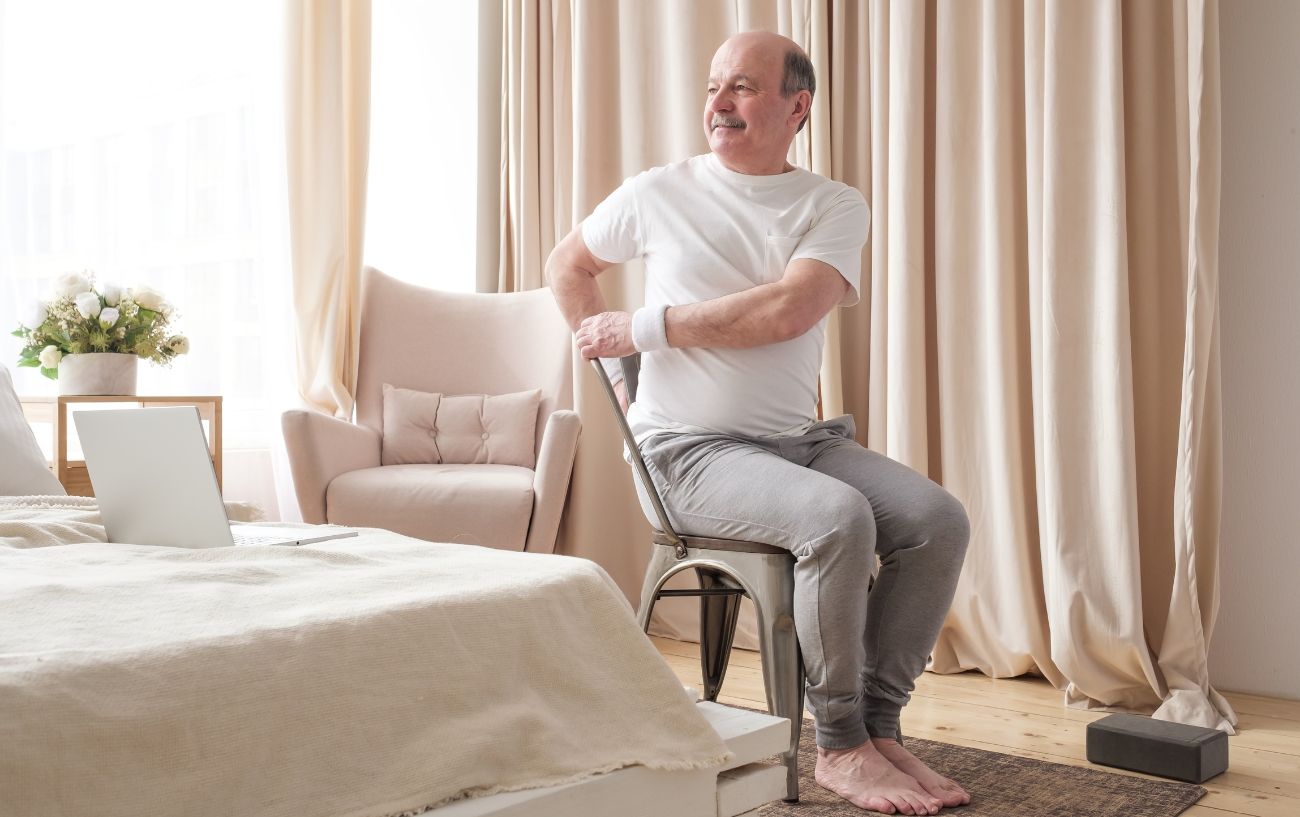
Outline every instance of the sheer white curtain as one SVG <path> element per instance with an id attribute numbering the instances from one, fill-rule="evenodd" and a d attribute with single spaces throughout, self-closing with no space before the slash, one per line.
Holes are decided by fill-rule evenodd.
<path id="1" fill-rule="evenodd" d="M 282 8 L 259 0 L 232 0 L 219 4 L 178 4 L 164 0 L 0 0 L 0 319 L 0 353 L 12 370 L 19 342 L 9 336 L 25 303 L 46 293 L 50 279 L 65 271 L 89 269 L 101 281 L 154 286 L 178 307 L 177 327 L 192 339 L 192 352 L 167 369 L 141 364 L 139 393 L 224 395 L 226 498 L 257 501 L 276 515 L 269 450 L 276 436 L 284 384 L 292 385 L 293 357 L 289 350 L 287 241 L 281 70 Z M 14 373 L 20 394 L 50 394 L 58 387 L 28 368 Z"/>
<path id="2" fill-rule="evenodd" d="M 475 288 L 477 152 L 478 5 L 466 2 L 430 3 L 425 0 L 383 0 L 372 8 L 370 150 L 364 259 L 367 264 L 409 282 L 442 290 L 472 292 Z"/>

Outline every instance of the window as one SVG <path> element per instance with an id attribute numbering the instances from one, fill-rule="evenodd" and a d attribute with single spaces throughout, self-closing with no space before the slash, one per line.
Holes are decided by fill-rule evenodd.
<path id="1" fill-rule="evenodd" d="M 10 368 L 17 359 L 18 340 L 8 337 L 27 302 L 46 295 L 52 279 L 65 271 L 91 270 L 100 283 L 149 284 L 178 307 L 177 329 L 190 337 L 192 352 L 167 369 L 140 363 L 140 394 L 223 394 L 227 463 L 238 463 L 240 450 L 267 450 L 278 431 L 278 410 L 293 387 L 294 367 L 288 306 L 290 286 L 283 128 L 283 9 L 264 0 L 227 0 L 221 3 L 176 3 L 171 0 L 0 0 L 0 336 L 13 342 L 0 345 Z M 16 387 L 24 394 L 53 393 L 57 387 L 32 369 L 15 372 Z M 227 497 L 241 498 L 238 482 L 227 475 Z"/>
<path id="2" fill-rule="evenodd" d="M 191 352 L 166 369 L 140 364 L 140 394 L 221 394 L 224 398 L 226 498 L 258 500 L 275 516 L 275 497 L 265 495 L 280 410 L 296 401 L 284 133 L 283 4 L 263 0 L 187 3 L 166 0 L 0 0 L 0 339 L 0 351 L 12 369 L 19 343 L 8 335 L 29 303 L 46 295 L 53 279 L 64 272 L 90 270 L 100 283 L 154 286 L 178 307 L 177 329 L 191 338 Z M 382 0 L 373 6 L 371 147 L 365 261 L 395 276 L 430 287 L 471 292 L 475 287 L 477 3 Z M 20 394 L 51 394 L 58 387 L 31 369 L 18 369 L 14 378 Z"/>
<path id="3" fill-rule="evenodd" d="M 396 277 L 421 285 L 451 291 L 475 291 L 477 148 L 477 3 L 467 2 L 429 2 L 425 0 L 384 0 L 373 5 L 370 150 L 364 262 Z"/>

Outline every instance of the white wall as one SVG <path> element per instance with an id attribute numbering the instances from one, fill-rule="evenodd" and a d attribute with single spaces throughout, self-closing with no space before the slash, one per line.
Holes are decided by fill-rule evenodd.
<path id="1" fill-rule="evenodd" d="M 1220 289 L 1224 444 L 1224 482 L 1221 565 L 1221 609 L 1211 648 L 1211 677 L 1218 688 L 1300 699 L 1300 475 L 1300 47 L 1300 3 L 1289 0 L 1228 1 L 1220 5 L 1223 136 Z"/>

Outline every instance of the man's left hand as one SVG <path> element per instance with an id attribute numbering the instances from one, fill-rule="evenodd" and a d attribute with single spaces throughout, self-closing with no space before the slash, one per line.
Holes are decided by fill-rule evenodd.
<path id="1" fill-rule="evenodd" d="M 634 354 L 636 350 L 632 337 L 632 317 L 630 313 L 619 311 L 598 313 L 582 320 L 575 335 L 579 351 L 584 359 L 605 358 L 619 358 Z"/>

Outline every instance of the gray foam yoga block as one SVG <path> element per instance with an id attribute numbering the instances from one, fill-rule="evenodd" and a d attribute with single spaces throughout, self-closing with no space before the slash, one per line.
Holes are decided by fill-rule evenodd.
<path id="1" fill-rule="evenodd" d="M 1114 714 L 1090 723 L 1087 728 L 1087 758 L 1090 762 L 1199 784 L 1225 771 L 1228 766 L 1228 735 L 1217 730 L 1157 720 L 1148 717 L 1126 714 Z"/>

